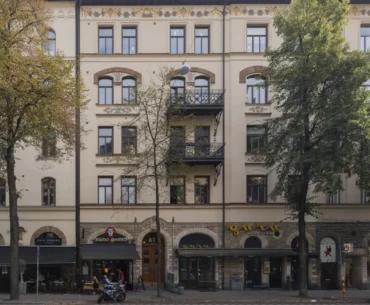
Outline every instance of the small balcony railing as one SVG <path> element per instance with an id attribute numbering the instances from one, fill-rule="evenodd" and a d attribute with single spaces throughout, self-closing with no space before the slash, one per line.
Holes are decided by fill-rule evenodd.
<path id="1" fill-rule="evenodd" d="M 210 90 L 206 92 L 186 91 L 185 93 L 170 94 L 169 99 L 169 109 L 171 113 L 181 114 L 182 113 L 193 113 L 206 115 L 209 114 L 216 114 L 224 110 L 224 95 L 222 90 Z"/>
<path id="2" fill-rule="evenodd" d="M 219 143 L 205 144 L 187 143 L 183 144 L 175 143 L 171 145 L 170 152 L 170 156 L 172 161 L 177 162 L 194 163 L 203 164 L 217 164 L 223 161 L 224 157 L 224 144 Z"/>

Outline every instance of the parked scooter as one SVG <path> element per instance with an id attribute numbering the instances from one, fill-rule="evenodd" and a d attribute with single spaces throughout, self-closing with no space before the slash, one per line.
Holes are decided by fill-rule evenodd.
<path id="1" fill-rule="evenodd" d="M 100 304 L 103 301 L 107 301 L 121 303 L 125 301 L 126 296 L 126 292 L 125 285 L 123 284 L 116 284 L 110 283 L 112 284 L 108 284 L 104 285 L 104 289 L 99 297 L 97 302 Z"/>

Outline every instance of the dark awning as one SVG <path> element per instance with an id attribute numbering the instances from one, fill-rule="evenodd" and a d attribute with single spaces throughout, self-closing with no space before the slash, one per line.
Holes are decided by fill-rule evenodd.
<path id="1" fill-rule="evenodd" d="M 102 243 L 100 244 L 87 244 L 81 245 L 81 253 L 82 259 L 89 260 L 97 259 L 104 260 L 135 260 L 139 258 L 136 248 L 134 244 L 108 244 Z"/>
<path id="2" fill-rule="evenodd" d="M 39 264 L 75 264 L 75 247 L 51 246 L 40 246 L 39 259 Z M 19 254 L 20 260 L 27 264 L 37 264 L 37 247 L 33 246 L 28 247 L 19 247 Z M 0 265 L 10 265 L 10 247 L 6 246 L 0 246 Z"/>
<path id="3" fill-rule="evenodd" d="M 200 248 L 188 249 L 182 248 L 177 250 L 178 256 L 191 257 L 203 256 L 222 257 L 232 257 L 255 256 L 295 256 L 299 254 L 291 249 L 271 249 L 265 248 L 257 249 L 237 248 L 239 249 L 223 248 Z"/>

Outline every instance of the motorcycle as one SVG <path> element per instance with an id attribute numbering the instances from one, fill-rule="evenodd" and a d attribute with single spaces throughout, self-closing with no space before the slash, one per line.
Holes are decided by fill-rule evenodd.
<path id="1" fill-rule="evenodd" d="M 100 304 L 103 301 L 108 301 L 120 303 L 124 302 L 126 297 L 126 291 L 125 286 L 124 284 L 120 284 L 116 283 L 118 284 L 108 284 L 104 285 L 104 289 L 99 297 L 97 302 Z"/>

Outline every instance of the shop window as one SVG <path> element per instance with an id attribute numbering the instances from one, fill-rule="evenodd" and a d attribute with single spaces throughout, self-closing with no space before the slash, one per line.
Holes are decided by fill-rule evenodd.
<path id="1" fill-rule="evenodd" d="M 250 203 L 266 203 L 267 201 L 267 176 L 247 176 L 247 202 Z"/>
<path id="2" fill-rule="evenodd" d="M 263 153 L 264 148 L 266 139 L 265 140 L 265 136 L 266 130 L 264 126 L 247 125 L 247 153 L 252 154 L 259 154 Z"/>
<path id="3" fill-rule="evenodd" d="M 53 178 L 48 177 L 42 179 L 42 202 L 43 206 L 55 206 L 56 202 L 56 180 Z"/>
<path id="4" fill-rule="evenodd" d="M 191 234 L 187 235 L 181 239 L 179 244 L 179 248 L 214 248 L 215 244 L 213 239 L 207 235 L 199 233 L 193 233 L 195 234 Z"/>
<path id="5" fill-rule="evenodd" d="M 6 180 L 2 178 L 0 178 L 0 206 L 6 206 Z"/>
<path id="6" fill-rule="evenodd" d="M 184 204 L 185 202 L 185 177 L 171 177 L 170 180 L 170 203 L 173 204 Z"/>
<path id="7" fill-rule="evenodd" d="M 261 240 L 257 237 L 254 236 L 247 238 L 244 245 L 245 248 L 253 248 L 257 249 L 262 248 L 262 244 Z"/>

